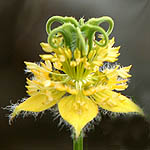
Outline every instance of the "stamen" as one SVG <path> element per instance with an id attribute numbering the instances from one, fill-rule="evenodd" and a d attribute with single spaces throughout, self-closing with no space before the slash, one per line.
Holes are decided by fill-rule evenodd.
<path id="1" fill-rule="evenodd" d="M 77 65 L 76 61 L 71 61 L 70 64 L 71 67 L 75 67 Z"/>

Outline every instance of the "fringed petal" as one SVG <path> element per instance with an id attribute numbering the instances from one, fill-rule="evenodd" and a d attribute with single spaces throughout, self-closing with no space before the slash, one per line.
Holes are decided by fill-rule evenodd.
<path id="1" fill-rule="evenodd" d="M 143 115 L 144 114 L 140 107 L 138 106 L 134 103 L 128 98 L 124 96 L 119 93 L 113 92 L 114 91 L 104 90 L 103 92 L 94 94 L 93 96 L 97 104 L 102 108 L 109 111 L 114 112 L 123 113 L 136 112 Z"/>
<path id="2" fill-rule="evenodd" d="M 82 95 L 79 96 L 75 95 L 70 95 L 72 96 L 67 96 L 61 99 L 59 103 L 58 104 L 59 111 L 62 118 L 74 127 L 76 132 L 76 136 L 78 137 L 83 127 L 95 117 L 97 117 L 96 116 L 98 112 L 98 106 L 92 101 L 87 97 Z"/>
<path id="3" fill-rule="evenodd" d="M 102 62 L 106 61 L 110 62 L 114 62 L 118 60 L 118 58 L 117 57 L 121 54 L 119 52 L 120 46 L 118 47 L 113 47 L 113 46 L 115 42 L 114 38 L 112 38 L 109 42 L 107 46 L 103 48 L 104 47 L 98 47 L 97 54 L 98 54 L 97 57 L 97 61 Z"/>
<path id="4" fill-rule="evenodd" d="M 114 43 L 115 43 L 115 39 L 113 38 L 109 41 L 107 51 L 107 55 L 105 59 L 105 61 L 112 62 L 114 62 L 118 60 L 118 58 L 117 57 L 121 54 L 119 52 L 120 46 L 116 47 L 113 47 Z"/>
<path id="5" fill-rule="evenodd" d="M 12 114 L 11 113 L 11 118 L 10 118 L 11 120 L 22 111 L 38 112 L 44 111 L 44 110 L 48 109 L 54 105 L 55 105 L 58 100 L 56 99 L 57 100 L 53 100 L 52 96 L 51 98 L 43 94 L 38 94 L 33 96 L 32 96 L 27 99 L 23 102 L 17 106 L 15 108 Z"/>
<path id="6" fill-rule="evenodd" d="M 127 82 L 129 77 L 130 77 L 132 76 L 128 73 L 131 67 L 131 65 L 127 67 L 122 67 L 122 68 L 118 65 L 116 66 L 114 67 L 116 68 L 111 68 L 109 69 L 107 68 L 103 70 L 103 72 L 107 78 L 108 80 L 107 85 L 108 89 L 113 90 L 121 91 L 126 89 L 128 86 L 126 82 Z"/>

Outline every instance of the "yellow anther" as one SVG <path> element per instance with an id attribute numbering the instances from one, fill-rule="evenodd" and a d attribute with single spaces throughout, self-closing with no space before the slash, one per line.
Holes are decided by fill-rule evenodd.
<path id="1" fill-rule="evenodd" d="M 85 57 L 83 57 L 83 63 L 86 63 L 87 62 L 87 58 Z"/>
<path id="2" fill-rule="evenodd" d="M 74 52 L 74 57 L 75 59 L 79 59 L 81 57 L 81 53 L 77 48 Z"/>
<path id="3" fill-rule="evenodd" d="M 72 67 L 78 66 L 77 65 L 76 61 L 71 61 L 70 64 L 71 68 Z"/>
<path id="4" fill-rule="evenodd" d="M 88 55 L 88 59 L 91 59 L 93 55 L 93 50 L 91 50 Z"/>
<path id="5" fill-rule="evenodd" d="M 58 53 L 64 55 L 64 50 L 62 48 L 58 48 Z"/>
<path id="6" fill-rule="evenodd" d="M 67 58 L 71 59 L 72 57 L 72 53 L 70 49 L 65 49 L 65 53 L 67 57 Z"/>
<path id="7" fill-rule="evenodd" d="M 53 48 L 47 43 L 42 42 L 41 44 L 40 42 L 41 48 L 42 46 L 43 51 L 48 52 L 52 52 L 53 50 Z"/>
<path id="8" fill-rule="evenodd" d="M 63 55 L 59 55 L 60 62 L 65 62 L 65 56 Z"/>
<path id="9" fill-rule="evenodd" d="M 53 57 L 53 55 L 47 54 L 48 55 L 44 54 L 46 55 L 40 55 L 40 57 L 44 60 L 51 60 Z"/>
<path id="10" fill-rule="evenodd" d="M 77 65 L 79 65 L 83 60 L 84 59 L 78 58 L 76 60 Z"/>
<path id="11" fill-rule="evenodd" d="M 92 59 L 95 55 L 96 54 L 96 50 L 91 50 L 88 55 L 88 59 Z"/>
<path id="12" fill-rule="evenodd" d="M 87 69 L 91 69 L 91 64 L 89 62 L 85 62 L 84 65 L 85 68 Z"/>

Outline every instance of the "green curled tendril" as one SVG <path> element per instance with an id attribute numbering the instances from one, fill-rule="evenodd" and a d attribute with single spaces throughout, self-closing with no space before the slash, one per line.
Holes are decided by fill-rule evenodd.
<path id="1" fill-rule="evenodd" d="M 91 50 L 93 45 L 94 36 L 95 32 L 99 32 L 103 34 L 102 35 L 104 36 L 104 43 L 97 42 L 95 39 L 95 42 L 96 44 L 102 47 L 106 46 L 108 42 L 108 37 L 104 29 L 98 26 L 88 24 L 84 24 L 86 25 L 82 26 L 81 30 L 85 33 L 85 38 L 88 40 L 89 50 Z"/>
<path id="2" fill-rule="evenodd" d="M 75 18 L 71 17 L 67 17 L 55 16 L 48 19 L 46 26 L 46 30 L 48 34 L 48 43 L 54 48 L 63 47 L 67 47 L 71 49 L 73 51 L 72 52 L 77 48 L 82 52 L 80 53 L 84 56 L 87 56 L 88 52 L 93 49 L 94 44 L 99 45 L 97 46 L 103 47 L 107 46 L 109 39 L 108 37 L 111 33 L 113 29 L 114 25 L 114 24 L 113 20 L 109 17 L 106 16 L 98 18 L 95 18 L 89 19 L 86 23 L 82 17 L 79 21 L 79 23 Z M 61 34 L 63 40 L 58 44 L 57 45 L 54 39 L 57 39 L 58 36 L 56 35 Z M 109 26 L 107 31 L 105 31 L 100 25 L 105 22 L 108 23 Z M 51 27 L 54 22 L 58 22 L 62 24 L 60 26 L 53 29 L 51 29 Z M 100 37 L 102 38 L 102 41 L 99 41 L 95 40 L 95 33 L 98 33 L 96 32 L 100 33 Z"/>
<path id="3" fill-rule="evenodd" d="M 53 41 L 54 36 L 59 33 L 63 36 L 65 46 L 68 46 L 66 47 L 70 46 L 71 41 L 73 37 L 72 36 L 71 32 L 74 32 L 75 28 L 71 23 L 66 23 L 61 26 L 56 28 L 51 31 L 48 37 L 48 42 L 52 47 L 56 48 L 60 47 L 60 45 L 56 45 Z"/>
<path id="4" fill-rule="evenodd" d="M 58 22 L 62 24 L 66 23 L 70 23 L 74 25 L 76 28 L 78 25 L 78 24 L 77 20 L 72 17 L 64 17 L 58 16 L 54 16 L 50 18 L 49 18 L 46 25 L 46 30 L 49 35 L 51 31 L 51 26 L 54 22 Z"/>
<path id="5" fill-rule="evenodd" d="M 92 18 L 86 22 L 89 24 L 96 25 L 97 26 L 101 26 L 99 25 L 105 22 L 107 22 L 109 25 L 109 27 L 106 33 L 107 33 L 108 37 L 110 35 L 112 31 L 114 26 L 114 22 L 113 22 L 112 18 L 111 18 L 107 16 L 102 16 L 104 17 L 96 18 Z"/>

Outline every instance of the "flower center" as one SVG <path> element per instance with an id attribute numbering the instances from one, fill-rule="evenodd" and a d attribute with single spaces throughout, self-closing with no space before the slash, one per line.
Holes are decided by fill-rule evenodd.
<path id="1" fill-rule="evenodd" d="M 109 36 L 113 29 L 114 24 L 112 18 L 108 17 L 93 18 L 85 22 L 83 18 L 78 21 L 72 17 L 64 17 L 56 16 L 50 18 L 47 22 L 46 28 L 48 35 L 48 45 L 42 44 L 42 47 L 45 47 L 45 51 L 47 52 L 47 47 L 49 48 L 48 52 L 53 52 L 49 55 L 43 55 L 41 56 L 43 60 L 49 60 L 52 64 L 52 71 L 50 71 L 49 75 L 51 82 L 50 86 L 54 86 L 57 90 L 61 91 L 65 91 L 71 94 L 75 94 L 81 92 L 85 95 L 90 95 L 87 93 L 92 93 L 98 90 L 100 85 L 105 83 L 106 85 L 107 80 L 103 72 L 99 72 L 99 68 L 103 63 L 107 54 L 106 48 L 108 44 L 109 40 L 108 36 Z M 100 26 L 103 22 L 107 22 L 109 25 L 107 32 Z M 52 29 L 51 30 L 51 26 L 54 22 L 58 22 L 62 24 L 62 25 L 56 28 Z M 97 32 L 99 35 L 99 41 L 94 37 Z"/>

